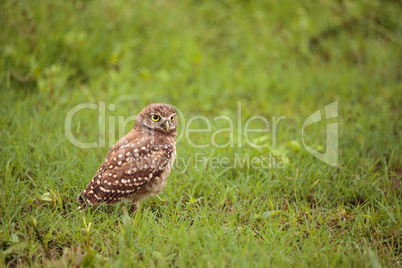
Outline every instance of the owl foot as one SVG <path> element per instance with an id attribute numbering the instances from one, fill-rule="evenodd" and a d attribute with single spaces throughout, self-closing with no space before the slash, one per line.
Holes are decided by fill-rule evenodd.
<path id="1" fill-rule="evenodd" d="M 134 212 L 138 210 L 139 208 L 139 202 L 134 202 L 136 203 L 133 203 L 131 207 L 131 211 Z"/>

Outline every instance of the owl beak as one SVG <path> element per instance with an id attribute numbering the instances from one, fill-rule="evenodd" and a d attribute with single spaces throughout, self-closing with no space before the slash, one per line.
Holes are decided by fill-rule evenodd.
<path id="1" fill-rule="evenodd" d="M 166 130 L 169 131 L 170 126 L 168 121 L 165 122 Z"/>

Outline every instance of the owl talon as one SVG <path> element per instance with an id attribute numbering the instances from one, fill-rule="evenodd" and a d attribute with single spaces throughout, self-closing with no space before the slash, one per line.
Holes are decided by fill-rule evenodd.
<path id="1" fill-rule="evenodd" d="M 131 207 L 131 211 L 134 212 L 138 210 L 139 208 L 139 202 L 135 202 L 137 203 L 133 203 Z"/>

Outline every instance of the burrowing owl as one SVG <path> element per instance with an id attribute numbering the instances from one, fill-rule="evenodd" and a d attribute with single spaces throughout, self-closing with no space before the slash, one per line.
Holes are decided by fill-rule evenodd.
<path id="1" fill-rule="evenodd" d="M 177 121 L 175 110 L 166 104 L 157 103 L 147 106 L 137 115 L 133 129 L 125 136 L 112 146 L 107 155 L 104 161 L 90 182 L 85 190 L 78 195 L 77 200 L 81 204 L 80 208 L 101 203 L 113 204 L 121 200 L 133 203 L 132 209 L 137 210 L 140 201 L 152 195 L 160 193 L 164 188 L 173 163 L 176 155 L 175 141 L 177 133 L 176 129 Z"/>

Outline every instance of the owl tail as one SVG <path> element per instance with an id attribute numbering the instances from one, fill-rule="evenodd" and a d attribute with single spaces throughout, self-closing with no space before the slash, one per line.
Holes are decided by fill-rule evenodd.
<path id="1" fill-rule="evenodd" d="M 77 197 L 76 201 L 81 204 L 80 205 L 78 208 L 80 210 L 82 210 L 86 208 L 87 207 L 87 203 L 84 197 L 84 191 L 80 193 Z"/>

